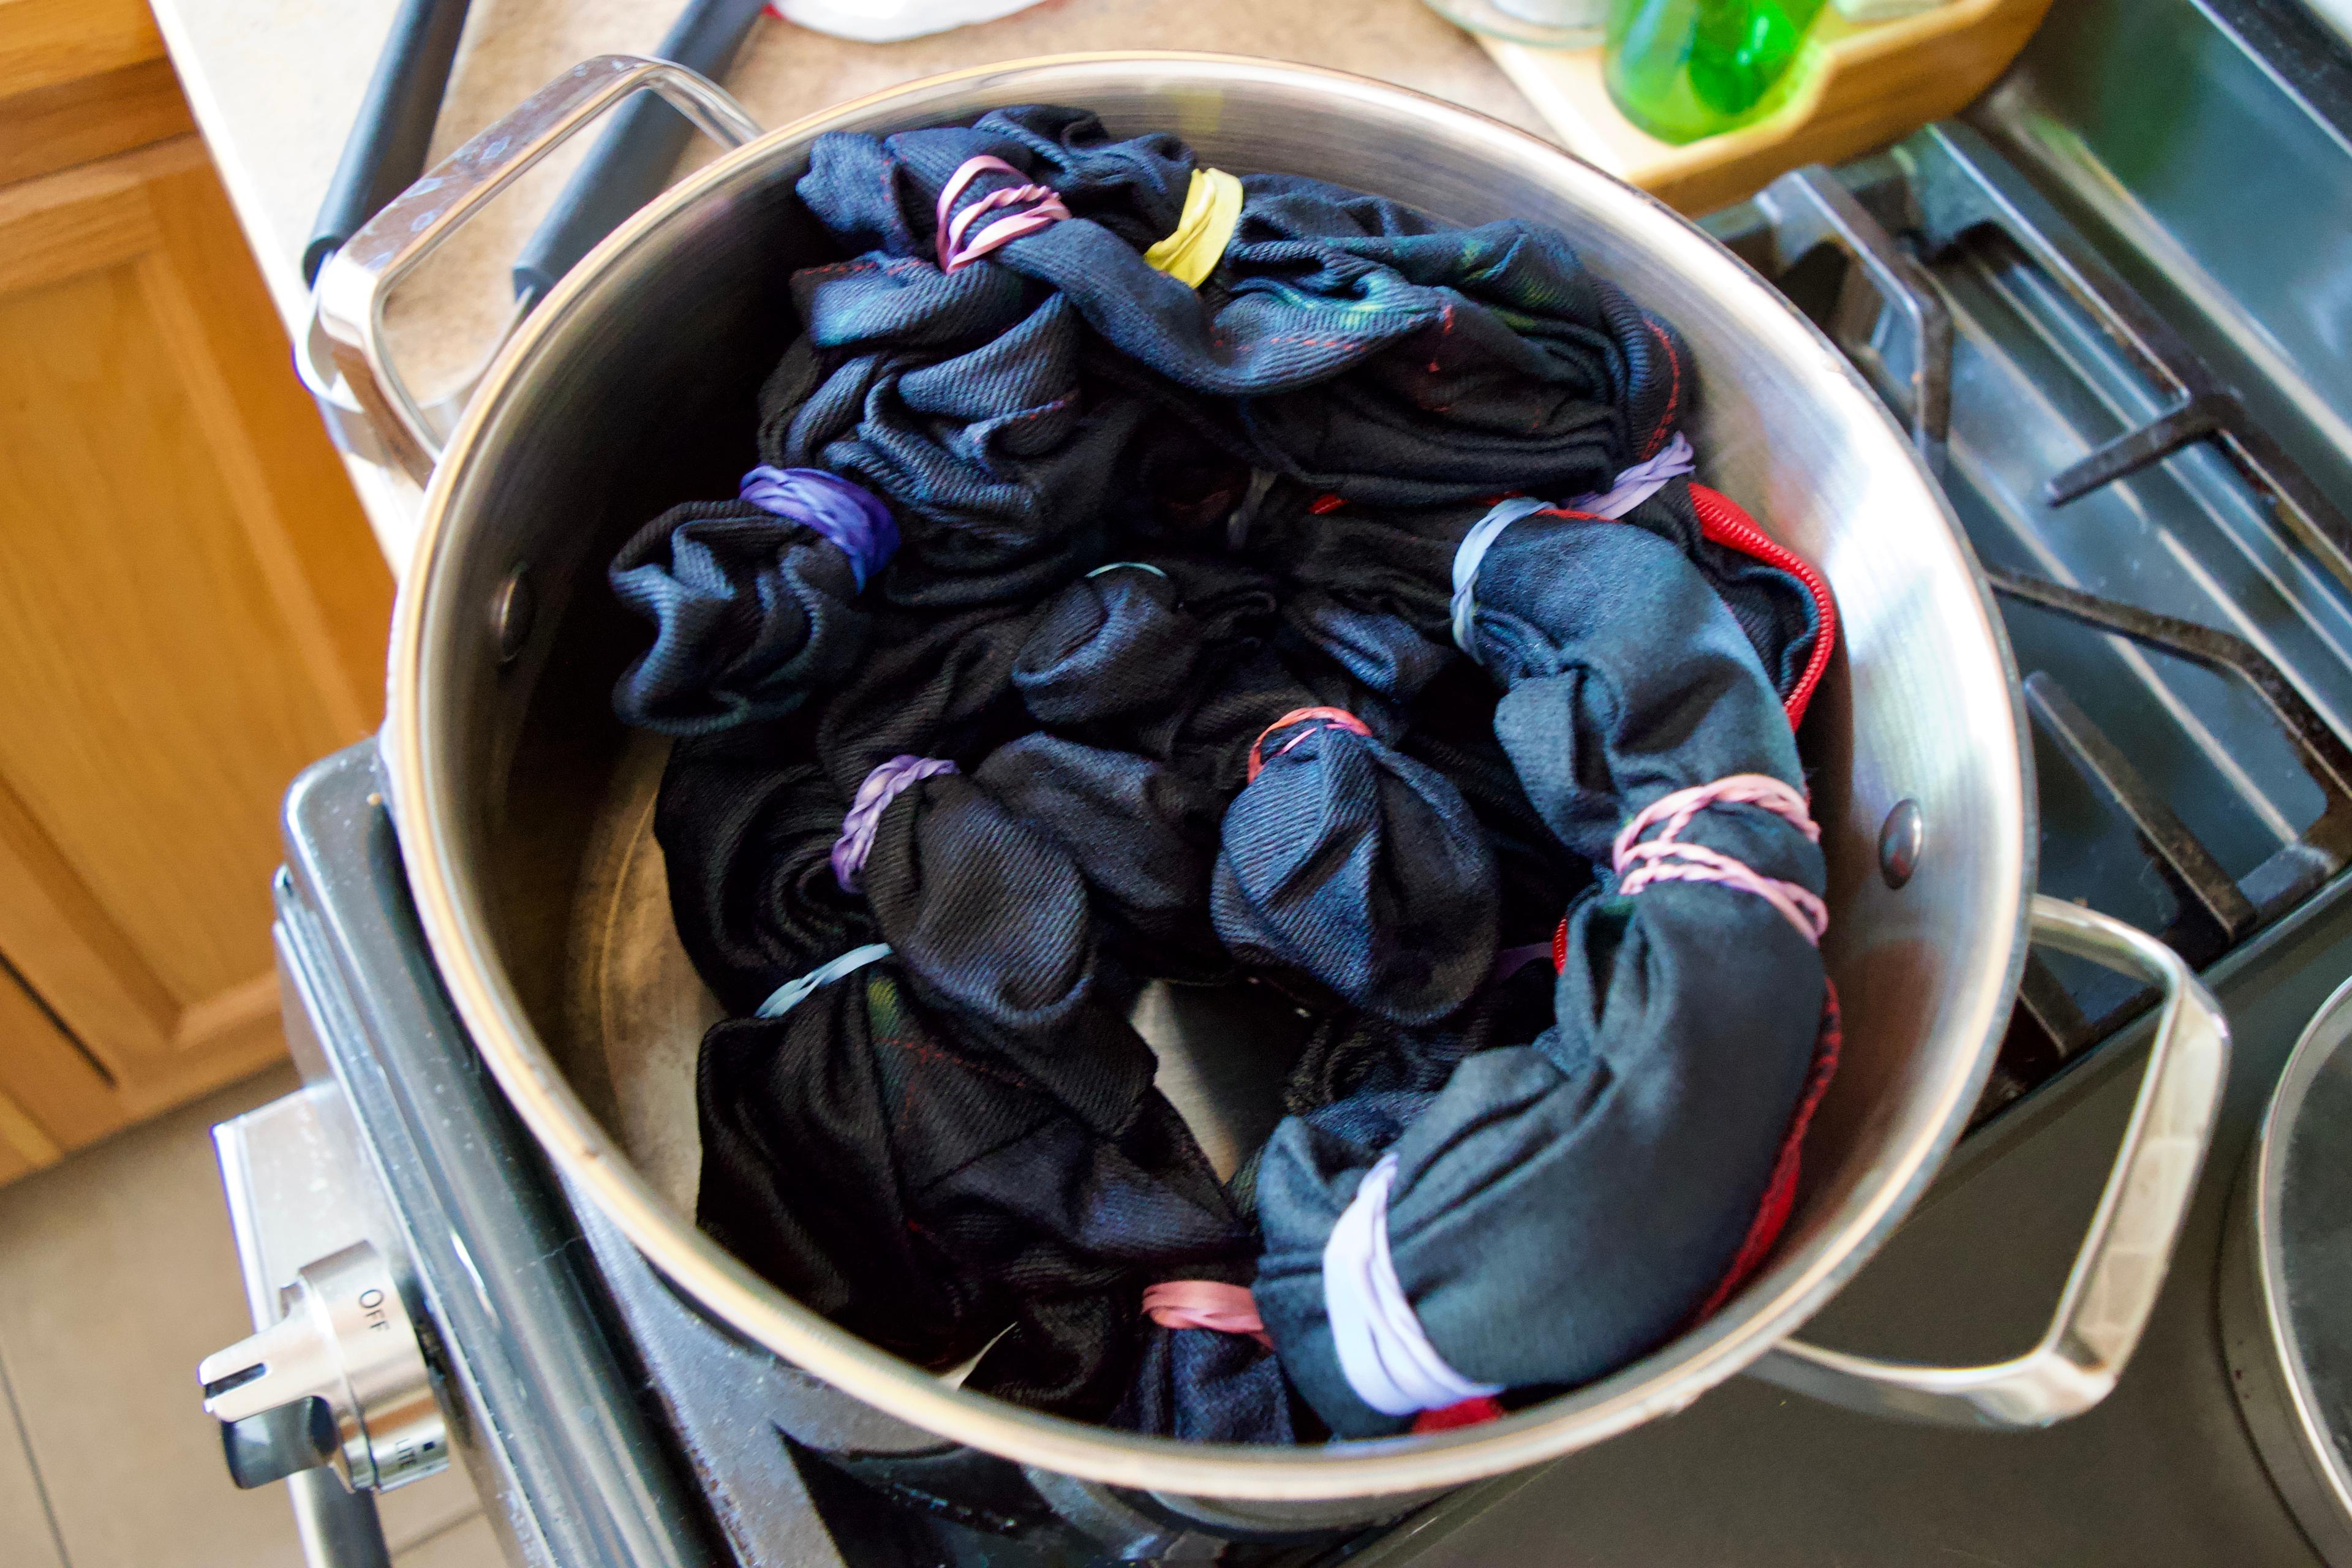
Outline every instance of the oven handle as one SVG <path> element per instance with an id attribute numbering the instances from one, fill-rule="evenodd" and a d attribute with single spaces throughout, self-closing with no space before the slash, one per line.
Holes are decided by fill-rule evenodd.
<path id="1" fill-rule="evenodd" d="M 393 289 L 489 200 L 569 138 L 642 89 L 655 90 L 692 124 L 725 147 L 740 147 L 761 132 L 732 97 L 700 75 L 667 61 L 610 54 L 583 62 L 473 138 L 384 207 L 337 251 L 320 274 L 316 295 L 317 320 L 343 378 L 394 458 L 421 485 L 428 479 L 442 446 L 394 363 L 384 342 L 385 302 Z"/>
<path id="2" fill-rule="evenodd" d="M 2230 1052 L 2228 1024 L 2216 1001 L 2180 958 L 2153 937 L 2114 919 L 2053 898 L 2036 895 L 2032 908 L 2032 940 L 2116 971 L 2140 974 L 2161 987 L 2163 1004 L 2140 1090 L 2112 1172 L 2049 1327 L 2034 1348 L 2007 1363 L 1970 1367 L 1939 1367 L 1882 1360 L 1785 1341 L 1754 1365 L 1754 1374 L 1788 1389 L 1861 1412 L 1952 1426 L 2038 1428 L 2086 1412 L 2113 1389 L 2151 1315 L 2192 1197 L 2221 1106 Z"/>

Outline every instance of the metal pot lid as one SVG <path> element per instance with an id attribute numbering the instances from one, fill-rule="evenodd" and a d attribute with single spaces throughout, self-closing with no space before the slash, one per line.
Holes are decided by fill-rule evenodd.
<path id="1" fill-rule="evenodd" d="M 2242 1409 L 2273 1480 L 2314 1544 L 2330 1563 L 2352 1568 L 2352 980 L 2323 1004 L 2299 1041 L 2275 1091 L 2249 1158 L 2223 1256 L 2221 1296 L 2225 1344 Z"/>

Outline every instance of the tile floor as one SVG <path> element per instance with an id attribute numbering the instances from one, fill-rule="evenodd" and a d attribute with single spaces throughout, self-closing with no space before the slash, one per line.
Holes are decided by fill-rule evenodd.
<path id="1" fill-rule="evenodd" d="M 208 1134 L 211 1125 L 296 1088 L 291 1068 L 278 1068 L 132 1131 L 0 1190 L 0 1568 L 301 1568 L 302 1555 L 282 1488 L 238 1492 L 223 1469 L 215 1424 L 201 1412 L 194 1373 L 197 1360 L 251 1331 Z M 455 1469 L 386 1496 L 381 1510 L 396 1568 L 499 1568 L 505 1560 L 466 1479 Z"/>

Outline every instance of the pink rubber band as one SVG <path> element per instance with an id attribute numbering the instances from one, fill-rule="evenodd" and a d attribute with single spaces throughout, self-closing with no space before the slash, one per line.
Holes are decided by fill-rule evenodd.
<path id="1" fill-rule="evenodd" d="M 938 263 L 943 271 L 954 271 L 1012 241 L 1070 216 L 1068 210 L 1050 187 L 1027 183 L 993 191 L 950 217 L 955 202 L 981 174 L 1002 173 L 1020 180 L 1022 172 L 1000 158 L 980 154 L 963 163 L 942 189 L 934 216 Z M 984 214 L 1024 203 L 1035 203 L 1030 211 L 996 219 L 965 243 L 966 231 Z"/>
<path id="2" fill-rule="evenodd" d="M 1141 1300 L 1144 1310 L 1155 1324 L 1172 1329 L 1203 1329 L 1220 1332 L 1248 1335 L 1272 1349 L 1272 1342 L 1250 1291 L 1244 1287 L 1207 1280 L 1187 1279 L 1159 1282 L 1146 1288 Z"/>
<path id="3" fill-rule="evenodd" d="M 1630 896 L 1656 881 L 1707 882 L 1728 887 L 1763 899 L 1781 913 L 1811 942 L 1817 946 L 1830 921 L 1826 905 L 1819 896 L 1798 884 L 1764 876 L 1734 858 L 1706 847 L 1681 841 L 1678 837 L 1700 810 L 1717 805 L 1747 805 L 1773 812 L 1818 844 L 1820 828 L 1811 818 L 1804 796 L 1793 787 L 1767 774 L 1737 774 L 1673 793 L 1649 804 L 1620 830 L 1612 847 L 1612 865 L 1621 879 L 1619 893 Z M 1657 836 L 1643 842 L 1640 836 L 1653 826 L 1662 827 Z"/>

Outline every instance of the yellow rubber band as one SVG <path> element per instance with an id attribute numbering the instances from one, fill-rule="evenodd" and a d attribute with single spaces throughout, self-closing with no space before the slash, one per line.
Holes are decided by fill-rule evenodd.
<path id="1" fill-rule="evenodd" d="M 1242 183 L 1234 175 L 1213 168 L 1193 170 L 1177 229 L 1145 251 L 1144 258 L 1149 265 L 1196 289 L 1212 274 L 1236 228 L 1243 199 Z"/>

